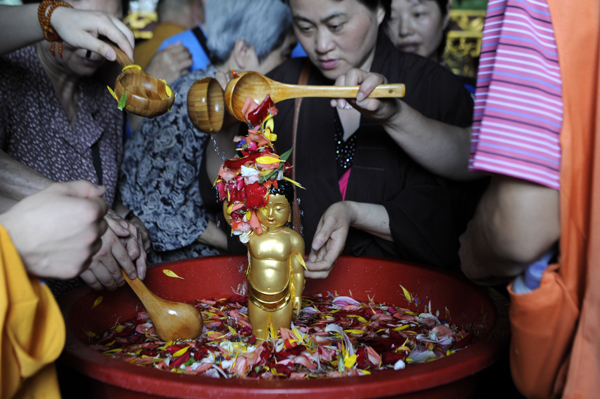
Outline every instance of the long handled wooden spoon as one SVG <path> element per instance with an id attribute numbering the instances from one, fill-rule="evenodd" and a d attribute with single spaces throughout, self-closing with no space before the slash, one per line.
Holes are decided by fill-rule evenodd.
<path id="1" fill-rule="evenodd" d="M 192 305 L 184 303 L 169 301 L 159 297 L 147 288 L 145 284 L 138 278 L 131 280 L 122 269 L 122 273 L 126 281 L 136 294 L 146 309 L 154 325 L 157 334 L 162 340 L 167 341 L 181 339 L 194 339 L 202 334 L 203 320 L 200 311 Z"/>
<path id="2" fill-rule="evenodd" d="M 248 72 L 235 79 L 231 80 L 228 84 L 225 90 L 225 107 L 229 113 L 241 121 L 245 121 L 245 117 L 242 113 L 242 108 L 248 96 L 256 102 L 261 103 L 268 94 L 274 103 L 291 98 L 306 97 L 351 98 L 355 98 L 358 92 L 359 86 L 331 86 L 297 85 L 281 83 L 268 78 L 260 73 L 254 72 Z M 405 96 L 405 84 L 384 84 L 376 87 L 369 96 L 371 98 L 396 98 Z"/>

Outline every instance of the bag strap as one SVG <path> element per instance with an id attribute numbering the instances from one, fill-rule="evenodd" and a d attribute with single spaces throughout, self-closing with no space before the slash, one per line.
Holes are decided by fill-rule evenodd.
<path id="1" fill-rule="evenodd" d="M 303 98 L 296 98 L 295 101 L 292 134 L 292 166 L 293 164 L 292 173 L 292 179 L 296 181 L 296 140 L 301 106 Z M 301 234 L 301 220 L 300 209 L 297 196 L 296 189 L 294 189 L 294 202 L 292 207 L 293 213 L 292 221 L 294 230 Z M 310 63 L 305 60 L 298 82 L 299 85 L 306 85 L 308 82 Z"/>
<path id="2" fill-rule="evenodd" d="M 192 33 L 194 34 L 205 53 L 208 58 L 210 59 L 210 52 L 207 45 L 207 39 L 203 32 L 199 26 L 196 26 L 196 27 L 192 29 Z"/>

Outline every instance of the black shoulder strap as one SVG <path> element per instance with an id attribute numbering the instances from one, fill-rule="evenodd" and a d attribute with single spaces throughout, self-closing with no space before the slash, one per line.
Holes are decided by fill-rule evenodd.
<path id="1" fill-rule="evenodd" d="M 96 142 L 92 144 L 91 149 L 92 159 L 94 168 L 95 168 L 98 179 L 98 185 L 103 185 L 103 173 L 101 157 L 100 152 L 99 143 L 97 140 Z"/>
<path id="2" fill-rule="evenodd" d="M 209 50 L 207 46 L 207 39 L 206 37 L 199 26 L 194 27 L 192 30 L 198 41 L 202 47 L 206 55 L 210 58 L 210 54 Z"/>

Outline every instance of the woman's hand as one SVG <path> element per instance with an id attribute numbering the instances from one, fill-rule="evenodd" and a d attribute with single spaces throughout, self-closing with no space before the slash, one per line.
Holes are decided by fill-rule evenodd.
<path id="1" fill-rule="evenodd" d="M 311 251 L 308 257 L 306 264 L 308 271 L 304 273 L 306 278 L 326 278 L 332 270 L 335 261 L 344 248 L 349 229 L 354 218 L 352 210 L 348 203 L 342 201 L 332 204 L 323 215 L 320 220 L 313 241 Z"/>
<path id="2" fill-rule="evenodd" d="M 367 98 L 370 93 L 379 85 L 388 83 L 386 78 L 381 74 L 367 72 L 360 69 L 352 68 L 347 73 L 337 78 L 335 84 L 337 86 L 360 86 L 356 99 L 331 99 L 331 107 L 337 106 L 341 109 L 347 108 L 348 104 L 356 109 L 363 115 L 369 118 L 384 122 L 389 120 L 400 112 L 402 103 L 398 99 L 392 98 L 379 99 L 375 98 Z"/>
<path id="3" fill-rule="evenodd" d="M 101 247 L 101 237 L 107 229 L 107 223 L 103 218 L 109 208 L 101 197 L 106 190 L 86 181 L 57 183 L 41 191 L 22 200 L 4 214 L 0 215 L 0 222 L 8 232 L 23 261 L 28 273 L 41 277 L 67 279 L 75 277 L 88 267 L 91 258 Z"/>
<path id="4" fill-rule="evenodd" d="M 145 70 L 148 74 L 165 80 L 168 85 L 180 77 L 188 73 L 193 63 L 192 56 L 187 48 L 179 42 L 177 43 L 173 43 L 154 55 L 149 62 Z"/>
<path id="5" fill-rule="evenodd" d="M 72 9 L 65 7 L 58 7 L 51 15 L 50 24 L 64 42 L 76 48 L 81 48 L 90 50 L 101 55 L 111 61 L 116 60 L 116 54 L 114 49 L 109 45 L 97 38 L 101 35 L 105 36 L 114 43 L 122 50 L 133 60 L 134 35 L 129 28 L 115 16 L 102 12 Z"/>
<path id="6" fill-rule="evenodd" d="M 109 211 L 105 219 L 109 227 L 102 237 L 102 245 L 99 251 L 93 258 L 89 269 L 79 276 L 92 288 L 96 290 L 106 289 L 113 290 L 126 283 L 121 273 L 122 268 L 131 279 L 138 277 L 144 279 L 146 272 L 146 254 L 137 229 L 134 225 L 123 219 L 114 211 Z"/>

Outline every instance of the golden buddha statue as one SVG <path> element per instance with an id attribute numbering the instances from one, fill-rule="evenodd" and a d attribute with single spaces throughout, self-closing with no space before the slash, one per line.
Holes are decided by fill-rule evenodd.
<path id="1" fill-rule="evenodd" d="M 262 229 L 260 234 L 253 232 L 245 244 L 248 249 L 249 265 L 247 270 L 248 292 L 248 312 L 254 336 L 260 340 L 268 339 L 270 324 L 275 332 L 279 333 L 279 327 L 290 328 L 294 309 L 299 314 L 302 303 L 302 292 L 304 287 L 303 258 L 305 248 L 302 236 L 292 229 L 286 227 L 286 223 L 291 222 L 291 205 L 293 201 L 293 185 L 287 181 L 279 180 L 277 187 L 270 186 L 268 203 L 256 213 Z"/>

